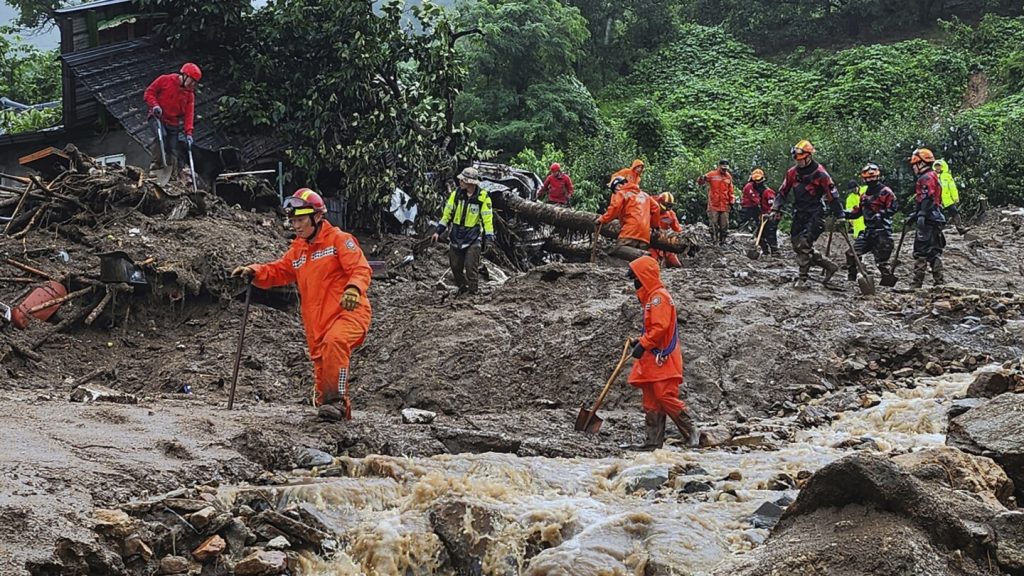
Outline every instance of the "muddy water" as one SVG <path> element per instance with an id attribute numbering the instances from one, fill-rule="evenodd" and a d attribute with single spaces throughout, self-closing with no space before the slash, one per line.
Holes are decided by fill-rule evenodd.
<path id="1" fill-rule="evenodd" d="M 919 381 L 917 387 L 883 394 L 878 406 L 841 413 L 829 424 L 800 431 L 791 419 L 764 421 L 765 428 L 797 430 L 779 449 L 717 449 L 687 452 L 671 446 L 656 452 L 600 460 L 525 458 L 504 454 L 453 455 L 422 459 L 375 457 L 340 462 L 348 468 L 349 478 L 295 478 L 295 484 L 271 489 L 270 498 L 280 506 L 304 502 L 314 505 L 341 537 L 341 549 L 330 558 L 304 556 L 302 574 L 441 574 L 445 548 L 431 525 L 431 512 L 445 499 L 456 499 L 492 513 L 493 528 L 487 535 L 475 532 L 472 517 L 462 518 L 464 542 L 482 542 L 487 551 L 482 563 L 482 574 L 579 575 L 643 574 L 649 563 L 673 568 L 675 573 L 707 574 L 731 556 L 747 553 L 763 541 L 769 531 L 751 527 L 750 516 L 762 503 L 796 496 L 796 490 L 772 490 L 772 479 L 782 472 L 793 477 L 812 472 L 850 451 L 834 447 L 848 440 L 870 437 L 881 451 L 904 451 L 944 443 L 945 414 L 953 395 L 964 393 L 972 375 L 954 375 Z M 627 492 L 631 479 L 648 472 L 667 474 L 669 478 L 658 490 Z M 711 486 L 707 492 L 687 493 L 685 487 L 695 482 Z M 222 497 L 230 501 L 241 489 L 223 490 Z"/>

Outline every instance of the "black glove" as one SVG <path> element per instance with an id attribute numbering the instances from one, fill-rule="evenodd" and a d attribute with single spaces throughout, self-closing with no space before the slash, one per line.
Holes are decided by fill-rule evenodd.
<path id="1" fill-rule="evenodd" d="M 640 359 L 645 352 L 645 350 L 639 340 L 635 340 L 631 353 L 632 357 L 636 359 Z"/>
<path id="2" fill-rule="evenodd" d="M 162 116 L 162 108 L 159 106 L 154 106 L 151 111 L 152 115 L 157 118 L 161 118 Z"/>
<path id="3" fill-rule="evenodd" d="M 837 201 L 831 203 L 832 213 L 838 220 L 844 218 L 844 210 L 841 204 Z"/>

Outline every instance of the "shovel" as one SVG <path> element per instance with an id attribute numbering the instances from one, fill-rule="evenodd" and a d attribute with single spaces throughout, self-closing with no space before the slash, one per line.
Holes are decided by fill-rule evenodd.
<path id="1" fill-rule="evenodd" d="M 854 255 L 859 273 L 857 280 L 858 286 L 863 295 L 875 295 L 875 288 L 873 276 L 868 275 L 861 259 L 856 253 L 853 247 L 849 232 L 850 231 L 844 227 L 842 235 L 848 245 L 849 249 Z"/>
<path id="2" fill-rule="evenodd" d="M 235 394 L 243 344 L 250 306 L 252 286 L 251 282 L 246 285 L 245 305 L 240 333 L 237 345 L 234 363 L 231 387 L 227 407 L 229 411 L 233 409 L 233 405 Z"/>
<path id="3" fill-rule="evenodd" d="M 762 216 L 759 230 L 756 238 L 753 247 L 747 250 L 746 254 L 748 258 L 758 260 L 761 254 L 760 243 L 761 239 L 767 220 L 764 216 Z"/>
<path id="4" fill-rule="evenodd" d="M 897 276 L 895 274 L 895 270 L 899 262 L 899 258 L 902 245 L 908 229 L 908 226 L 904 226 L 902 231 L 900 237 L 893 262 L 889 269 L 888 273 L 882 273 L 880 284 L 886 287 L 891 287 L 895 286 L 898 280 Z"/>
<path id="5" fill-rule="evenodd" d="M 627 339 L 624 346 L 622 354 L 611 376 L 602 390 L 591 410 L 587 410 L 585 406 L 581 407 L 575 422 L 575 430 L 593 434 L 599 431 L 604 420 L 597 415 L 597 412 L 603 402 L 611 387 L 621 372 L 629 355 L 630 349 L 630 341 Z"/>
<path id="6" fill-rule="evenodd" d="M 192 182 L 193 191 L 194 195 L 198 193 L 197 188 L 196 175 L 195 171 L 192 150 L 192 146 L 190 142 L 187 148 L 188 152 L 190 171 L 190 178 Z"/>
<path id="7" fill-rule="evenodd" d="M 160 121 L 156 118 L 156 128 L 160 149 L 162 167 L 156 171 L 157 183 L 161 186 L 166 186 L 172 176 L 173 167 L 168 165 L 166 155 L 163 135 L 164 131 Z"/>

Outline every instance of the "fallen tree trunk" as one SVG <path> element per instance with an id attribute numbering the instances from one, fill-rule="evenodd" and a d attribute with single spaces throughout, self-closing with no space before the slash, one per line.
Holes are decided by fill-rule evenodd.
<path id="1" fill-rule="evenodd" d="M 536 223 L 544 223 L 554 226 L 582 232 L 593 232 L 595 228 L 595 220 L 598 215 L 590 212 L 572 210 L 551 204 L 539 203 L 525 199 L 513 194 L 503 194 L 495 197 L 495 203 L 499 208 L 506 209 L 529 221 Z M 680 233 L 652 230 L 651 247 L 675 253 L 693 253 L 700 245 L 694 236 L 686 232 Z M 614 221 L 601 227 L 601 236 L 613 239 L 617 238 L 621 227 L 619 221 Z"/>

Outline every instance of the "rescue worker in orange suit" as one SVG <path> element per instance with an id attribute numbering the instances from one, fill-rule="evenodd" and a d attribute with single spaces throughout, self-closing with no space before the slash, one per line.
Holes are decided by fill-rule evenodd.
<path id="1" fill-rule="evenodd" d="M 936 157 L 928 148 L 915 149 L 909 161 L 917 178 L 915 188 L 915 211 L 909 215 L 905 225 L 917 224 L 913 248 L 914 266 L 914 276 L 911 285 L 914 289 L 922 287 L 927 270 L 930 265 L 934 284 L 939 285 L 944 284 L 944 267 L 941 259 L 946 242 L 943 232 L 946 220 L 941 208 L 942 204 L 942 190 L 939 175 L 932 169 Z"/>
<path id="2" fill-rule="evenodd" d="M 657 202 L 659 206 L 659 213 L 652 222 L 652 229 L 676 232 L 682 232 L 682 228 L 679 222 L 674 209 L 674 196 L 668 192 L 664 192 L 657 197 Z M 658 261 L 660 265 L 672 268 L 678 268 L 682 266 L 677 254 L 673 252 L 651 248 L 650 255 Z"/>
<path id="3" fill-rule="evenodd" d="M 723 159 L 719 161 L 718 168 L 699 177 L 697 181 L 700 186 L 708 185 L 708 193 L 707 211 L 712 241 L 724 245 L 727 238 L 729 221 L 729 211 L 735 202 L 735 195 L 732 175 L 729 170 L 729 162 Z"/>
<path id="4" fill-rule="evenodd" d="M 822 266 L 824 274 L 824 283 L 828 283 L 840 267 L 814 249 L 814 243 L 825 229 L 825 210 L 827 205 L 831 212 L 830 224 L 834 225 L 834 218 L 845 218 L 845 212 L 833 180 L 824 167 L 813 159 L 815 149 L 809 141 L 803 140 L 791 148 L 791 154 L 796 163 L 787 172 L 783 182 L 778 191 L 772 210 L 772 217 L 776 222 L 780 220 L 783 205 L 791 191 L 794 197 L 794 213 L 790 231 L 792 247 L 795 253 L 799 272 L 795 287 L 803 289 L 808 287 L 809 270 L 812 265 Z"/>
<path id="5" fill-rule="evenodd" d="M 618 176 L 613 179 L 610 185 L 613 192 L 610 203 L 606 211 L 595 219 L 596 234 L 599 236 L 600 227 L 618 218 L 621 225 L 615 247 L 609 251 L 607 255 L 631 260 L 646 252 L 649 247 L 651 232 L 651 223 L 660 212 L 657 202 L 636 185 L 628 182 L 625 177 Z"/>
<path id="6" fill-rule="evenodd" d="M 561 170 L 560 164 L 556 163 L 552 163 L 548 175 L 545 179 L 538 194 L 538 200 L 542 201 L 546 198 L 550 203 L 565 206 L 569 206 L 572 197 L 574 193 L 574 186 L 570 177 Z"/>
<path id="7" fill-rule="evenodd" d="M 293 283 L 297 285 L 301 303 L 301 312 L 310 354 L 314 367 L 315 386 L 314 405 L 319 407 L 319 417 L 328 421 L 351 420 L 351 403 L 348 383 L 351 353 L 365 340 L 371 321 L 371 306 L 367 294 L 370 284 L 372 271 L 356 239 L 351 235 L 334 226 L 325 219 L 326 206 L 319 194 L 307 188 L 302 188 L 286 199 L 284 207 L 296 236 L 287 252 L 278 260 L 264 264 L 252 264 L 235 268 L 231 275 L 249 278 L 257 288 L 270 288 Z"/>
<path id="8" fill-rule="evenodd" d="M 190 147 L 193 141 L 195 88 L 202 76 L 200 68 L 192 62 L 183 65 L 179 72 L 158 76 L 144 91 L 143 99 L 149 110 L 147 120 L 154 137 L 154 142 L 150 151 L 152 156 L 151 169 L 164 168 L 161 164 L 160 141 L 157 132 L 162 130 L 164 148 L 167 164 L 177 170 L 178 164 L 179 133 L 183 129 L 185 141 Z"/>
<path id="9" fill-rule="evenodd" d="M 609 180 L 609 186 L 611 186 L 612 181 L 620 177 L 625 179 L 627 183 L 635 186 L 639 188 L 641 183 L 641 179 L 645 168 L 645 163 L 639 159 L 635 159 L 629 168 L 625 168 L 614 173 Z"/>
<path id="10" fill-rule="evenodd" d="M 759 182 L 763 185 L 765 177 L 763 170 L 759 169 L 753 170 L 749 179 L 742 189 L 740 202 L 742 223 L 745 227 L 748 223 L 752 226 L 752 230 L 755 236 L 760 228 L 761 220 L 760 196 L 755 186 L 754 176 L 760 177 Z"/>
<path id="11" fill-rule="evenodd" d="M 676 308 L 671 296 L 661 281 L 657 260 L 645 255 L 629 263 L 628 277 L 633 280 L 637 296 L 643 307 L 643 330 L 639 338 L 633 339 L 631 354 L 635 360 L 628 378 L 628 383 L 641 389 L 645 416 L 645 442 L 639 449 L 656 449 L 662 446 L 665 434 L 666 419 L 671 419 L 678 428 L 684 443 L 689 446 L 696 446 L 699 440 L 698 432 L 685 403 L 679 397 L 679 389 L 683 381 L 683 360 L 680 348 Z"/>
<path id="12" fill-rule="evenodd" d="M 854 254 L 847 252 L 848 277 L 852 282 L 857 279 L 858 270 L 856 258 L 860 258 L 867 253 L 871 253 L 882 276 L 890 274 L 888 262 L 894 247 L 892 232 L 892 218 L 898 210 L 898 201 L 892 190 L 883 184 L 879 166 L 873 163 L 869 163 L 861 169 L 861 177 L 866 186 L 866 190 L 860 197 L 858 205 L 852 210 L 846 212 L 846 219 L 851 220 L 863 217 L 866 228 L 856 238 L 853 244 Z"/>
<path id="13" fill-rule="evenodd" d="M 759 245 L 763 255 L 775 256 L 779 253 L 777 235 L 778 224 L 771 216 L 771 211 L 776 195 L 775 190 L 768 186 L 765 174 L 762 169 L 755 169 L 751 175 L 751 182 L 748 183 L 757 199 L 758 205 L 758 227 L 763 222 L 764 227 L 761 233 L 761 240 Z"/>

